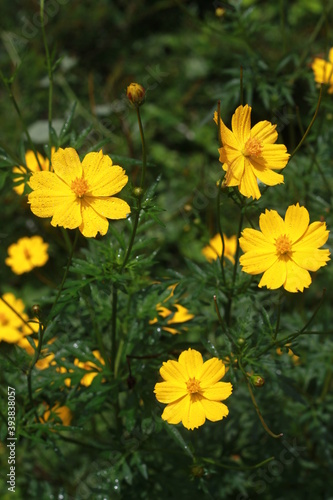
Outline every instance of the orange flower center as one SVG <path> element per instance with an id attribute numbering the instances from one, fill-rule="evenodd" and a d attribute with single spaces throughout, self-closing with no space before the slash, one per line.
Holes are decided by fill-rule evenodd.
<path id="1" fill-rule="evenodd" d="M 275 242 L 277 251 L 278 254 L 283 255 L 290 253 L 292 250 L 292 243 L 289 238 L 286 234 L 285 234 L 278 237 Z"/>
<path id="2" fill-rule="evenodd" d="M 200 392 L 200 381 L 196 380 L 195 377 L 193 377 L 188 380 L 186 384 L 188 392 L 192 394 L 194 394 Z"/>
<path id="3" fill-rule="evenodd" d="M 245 156 L 252 156 L 259 157 L 262 153 L 262 151 L 263 147 L 261 143 L 258 139 L 250 137 L 245 144 L 244 153 Z"/>
<path id="4" fill-rule="evenodd" d="M 2 326 L 6 326 L 9 322 L 9 321 L 5 314 L 4 313 L 0 313 L 0 325 Z"/>
<path id="5" fill-rule="evenodd" d="M 26 248 L 23 249 L 24 256 L 25 256 L 27 260 L 30 260 L 31 259 L 31 255 L 28 249 Z"/>
<path id="6" fill-rule="evenodd" d="M 86 180 L 82 178 L 76 178 L 76 179 L 72 181 L 71 188 L 73 192 L 78 196 L 76 197 L 82 198 L 84 194 L 88 191 L 88 184 Z"/>

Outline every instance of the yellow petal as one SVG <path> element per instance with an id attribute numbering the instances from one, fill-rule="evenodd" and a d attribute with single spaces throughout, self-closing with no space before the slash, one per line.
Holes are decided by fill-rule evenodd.
<path id="1" fill-rule="evenodd" d="M 197 378 L 197 374 L 203 365 L 203 361 L 201 353 L 193 349 L 189 348 L 187 351 L 183 351 L 180 355 L 178 360 L 180 365 L 185 368 L 188 378 L 193 378 L 193 377 Z"/>
<path id="2" fill-rule="evenodd" d="M 188 376 L 185 368 L 177 361 L 170 360 L 164 363 L 160 369 L 160 374 L 162 378 L 166 381 L 170 381 L 172 382 L 176 381 L 180 383 L 184 383 L 188 380 Z"/>
<path id="3" fill-rule="evenodd" d="M 266 209 L 265 213 L 260 215 L 259 222 L 260 229 L 267 240 L 275 244 L 275 240 L 280 236 L 286 233 L 285 223 L 282 218 L 277 211 L 273 210 L 268 210 Z"/>
<path id="4" fill-rule="evenodd" d="M 252 197 L 255 199 L 260 199 L 261 195 L 258 185 L 257 178 L 255 174 L 252 169 L 252 165 L 248 159 L 246 159 L 244 173 L 240 181 L 239 188 L 240 193 L 244 196 L 250 198 L 248 197 Z"/>
<path id="5" fill-rule="evenodd" d="M 229 170 L 233 171 L 232 172 L 233 177 L 235 177 L 241 183 L 241 179 L 245 172 L 244 173 L 246 166 L 246 161 L 243 155 L 242 154 L 238 154 L 234 159 L 233 161 L 229 162 L 229 158 L 227 162 Z"/>
<path id="6" fill-rule="evenodd" d="M 237 140 L 241 146 L 243 148 L 250 135 L 251 125 L 251 107 L 246 104 L 245 106 L 239 106 L 236 110 L 232 118 L 232 130 Z"/>
<path id="7" fill-rule="evenodd" d="M 284 182 L 284 176 L 275 172 L 268 168 L 262 167 L 261 166 L 258 162 L 254 161 L 251 159 L 252 166 L 254 167 L 256 176 L 260 181 L 269 186 L 272 186 L 280 184 Z"/>
<path id="8" fill-rule="evenodd" d="M 269 253 L 275 252 L 276 249 L 274 241 L 269 240 L 259 231 L 251 228 L 247 228 L 242 231 L 242 236 L 239 240 L 240 245 L 242 250 L 246 252 L 253 250 L 258 251 Z"/>
<path id="9" fill-rule="evenodd" d="M 0 341 L 4 341 L 8 343 L 16 343 L 21 339 L 22 339 L 23 335 L 21 332 L 12 326 L 1 326 L 0 331 Z"/>
<path id="10" fill-rule="evenodd" d="M 52 164 L 54 172 L 70 187 L 73 180 L 82 177 L 82 166 L 78 155 L 75 149 L 71 148 L 66 148 L 64 149 L 60 148 L 52 155 Z"/>
<path id="11" fill-rule="evenodd" d="M 308 227 L 309 223 L 309 214 L 305 207 L 300 207 L 298 203 L 295 205 L 289 206 L 286 212 L 285 219 L 285 225 L 286 231 L 288 235 L 293 243 L 298 241 L 306 231 Z"/>
<path id="12" fill-rule="evenodd" d="M 271 267 L 277 262 L 278 258 L 277 253 L 270 252 L 266 252 L 260 249 L 258 250 L 248 251 L 243 255 L 241 256 L 239 260 L 242 267 L 242 271 L 252 275 L 260 274 L 265 271 Z"/>
<path id="13" fill-rule="evenodd" d="M 113 219 L 121 219 L 125 218 L 129 215 L 131 211 L 129 206 L 124 200 L 114 197 L 109 197 L 107 198 L 87 196 L 84 197 L 84 201 L 96 212 L 100 215 L 106 218 Z"/>
<path id="14" fill-rule="evenodd" d="M 231 147 L 237 150 L 240 146 L 233 133 L 223 122 L 220 117 L 220 144 L 226 145 L 227 144 Z M 217 118 L 217 112 L 215 112 L 214 116 L 214 120 L 216 124 L 218 123 Z"/>
<path id="15" fill-rule="evenodd" d="M 169 403 L 174 402 L 187 395 L 188 393 L 185 382 L 177 384 L 174 381 L 170 382 L 161 382 L 156 384 L 154 390 L 157 400 L 162 403 Z"/>
<path id="16" fill-rule="evenodd" d="M 275 143 L 278 137 L 276 130 L 276 125 L 272 125 L 269 121 L 259 121 L 251 130 L 251 137 L 256 138 L 260 143 L 265 144 L 271 144 Z"/>
<path id="17" fill-rule="evenodd" d="M 332 47 L 329 51 L 328 59 L 333 65 L 333 49 Z"/>
<path id="18" fill-rule="evenodd" d="M 258 160 L 259 162 L 263 162 L 264 166 L 271 169 L 283 169 L 287 164 L 290 155 L 288 154 L 285 146 L 281 144 L 264 144 L 262 151 L 261 156 Z"/>
<path id="19" fill-rule="evenodd" d="M 173 403 L 169 403 L 164 410 L 161 416 L 163 420 L 165 420 L 171 424 L 177 424 L 181 422 L 184 414 L 188 412 L 188 408 L 190 400 L 190 396 L 188 395 L 183 398 L 181 398 L 177 401 Z"/>
<path id="20" fill-rule="evenodd" d="M 312 281 L 310 275 L 308 271 L 300 267 L 291 260 L 289 260 L 286 265 L 287 274 L 286 275 L 286 279 L 283 286 L 286 290 L 290 292 L 295 293 L 299 291 L 303 292 L 304 288 L 308 288 Z"/>
<path id="21" fill-rule="evenodd" d="M 128 181 L 128 179 L 123 168 L 117 165 L 112 166 L 112 161 L 108 155 L 103 155 L 102 150 L 98 153 L 94 152 L 87 154 L 83 160 L 82 165 L 85 179 L 88 183 L 89 187 L 87 194 L 89 196 L 111 196 L 117 193 L 125 186 Z"/>
<path id="22" fill-rule="evenodd" d="M 95 237 L 99 231 L 101 235 L 105 235 L 108 229 L 109 223 L 107 219 L 103 216 L 96 212 L 88 202 L 83 197 L 81 203 L 81 208 L 82 222 L 79 228 L 82 234 L 86 237 Z"/>
<path id="23" fill-rule="evenodd" d="M 182 423 L 187 429 L 192 430 L 204 424 L 206 419 L 205 415 L 205 411 L 201 401 L 203 398 L 198 394 L 192 394 L 191 396 L 184 398 L 185 403 L 183 409 Z"/>
<path id="24" fill-rule="evenodd" d="M 228 382 L 229 383 L 223 382 L 218 382 L 213 385 L 202 391 L 202 395 L 207 399 L 217 401 L 225 400 L 226 399 L 231 395 L 232 391 L 232 384 Z"/>
<path id="25" fill-rule="evenodd" d="M 318 248 L 325 244 L 327 240 L 330 232 L 326 230 L 326 222 L 315 222 L 310 224 L 305 232 L 299 241 L 295 242 L 293 245 L 293 250 L 301 250 L 304 248 L 310 248 L 308 247 Z"/>
<path id="26" fill-rule="evenodd" d="M 269 289 L 276 289 L 282 286 L 286 280 L 287 272 L 287 267 L 286 262 L 281 256 L 270 268 L 265 271 L 258 285 L 260 288 L 265 286 Z"/>
<path id="27" fill-rule="evenodd" d="M 198 372 L 196 378 L 200 381 L 200 385 L 201 389 L 207 388 L 215 384 L 224 376 L 225 372 L 225 366 L 222 361 L 215 357 L 210 359 L 204 363 L 201 368 Z"/>
<path id="28" fill-rule="evenodd" d="M 193 319 L 194 315 L 189 313 L 188 309 L 178 304 L 174 304 L 176 305 L 174 306 L 177 310 L 171 319 L 167 321 L 168 324 L 181 323 L 189 321 Z"/>
<path id="29" fill-rule="evenodd" d="M 79 227 L 82 221 L 81 210 L 81 201 L 73 194 L 71 198 L 64 198 L 62 205 L 58 203 L 54 207 L 54 214 L 50 224 L 53 226 L 61 226 L 65 228 L 72 229 Z"/>
<path id="30" fill-rule="evenodd" d="M 330 254 L 329 250 L 322 250 L 311 248 L 306 249 L 306 248 L 298 251 L 293 251 L 292 256 L 292 260 L 300 267 L 309 271 L 317 271 L 320 267 L 325 266 L 328 260 L 330 260 Z"/>
<path id="31" fill-rule="evenodd" d="M 204 398 L 201 400 L 201 404 L 204 410 L 206 418 L 211 421 L 215 422 L 221 420 L 228 415 L 229 411 L 226 405 L 222 403 L 214 401 L 211 401 L 207 399 Z"/>

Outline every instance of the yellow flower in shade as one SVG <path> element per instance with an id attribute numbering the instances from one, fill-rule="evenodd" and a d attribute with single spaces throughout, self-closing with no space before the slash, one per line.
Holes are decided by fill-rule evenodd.
<path id="1" fill-rule="evenodd" d="M 291 358 L 294 364 L 296 365 L 300 364 L 300 357 L 294 354 L 294 353 L 290 347 L 291 345 L 290 343 L 285 345 L 286 350 L 287 353 Z M 276 353 L 280 356 L 284 354 L 285 350 L 284 352 L 280 347 L 276 349 Z"/>
<path id="2" fill-rule="evenodd" d="M 43 241 L 43 239 L 39 236 L 34 236 L 32 237 L 25 237 L 21 238 L 15 243 L 8 248 L 8 253 L 9 257 L 6 258 L 5 263 L 11 268 L 14 273 L 19 275 L 30 271 L 34 268 L 44 266 L 49 258 L 47 250 L 49 245 Z"/>
<path id="3" fill-rule="evenodd" d="M 315 81 L 318 83 L 329 84 L 328 93 L 333 93 L 333 48 L 331 48 L 328 56 L 329 62 L 321 58 L 315 58 L 312 64 L 312 69 L 314 73 Z"/>
<path id="4" fill-rule="evenodd" d="M 73 364 L 87 371 L 88 373 L 84 375 L 80 381 L 80 383 L 86 387 L 90 386 L 94 379 L 98 374 L 98 373 L 102 371 L 101 367 L 90 361 L 85 362 L 81 362 L 79 359 L 75 359 Z M 91 351 L 95 357 L 102 365 L 106 365 L 105 364 L 104 360 L 98 350 Z"/>
<path id="5" fill-rule="evenodd" d="M 73 416 L 71 411 L 70 410 L 67 406 L 61 406 L 58 404 L 54 405 L 50 411 L 49 407 L 45 412 L 42 418 L 43 422 L 53 422 L 57 425 L 58 424 L 57 420 L 60 419 L 61 421 L 61 425 L 65 426 L 69 426 L 71 422 Z"/>
<path id="6" fill-rule="evenodd" d="M 209 262 L 211 262 L 221 257 L 222 253 L 222 239 L 220 234 L 218 233 L 209 241 L 209 245 L 205 246 L 202 250 L 203 254 Z M 223 233 L 224 247 L 224 257 L 227 258 L 234 264 L 235 262 L 234 256 L 236 252 L 237 242 L 237 237 L 234 235 L 229 238 Z"/>
<path id="7" fill-rule="evenodd" d="M 222 361 L 215 357 L 203 363 L 202 354 L 190 348 L 180 354 L 178 361 L 170 360 L 164 363 L 159 372 L 164 382 L 156 383 L 154 391 L 158 401 L 167 404 L 161 418 L 171 424 L 177 424 L 181 422 L 188 429 L 192 430 L 204 424 L 206 419 L 214 422 L 222 419 L 229 414 L 227 406 L 220 402 L 230 396 L 232 392 L 232 385 L 228 382 L 219 382 L 225 373 L 225 366 Z"/>
<path id="8" fill-rule="evenodd" d="M 38 163 L 35 154 L 32 150 L 28 150 L 25 155 L 26 167 L 22 166 L 18 167 L 17 166 L 13 167 L 13 173 L 18 174 L 22 174 L 22 176 L 15 177 L 15 184 L 14 189 L 19 195 L 23 195 L 25 184 L 25 179 L 24 174 L 27 174 L 29 172 L 37 172 L 41 170 L 46 171 L 50 170 L 50 163 L 48 157 L 44 158 L 38 151 L 37 156 L 39 161 L 39 165 Z M 55 149 L 53 146 L 51 152 L 51 159 Z"/>
<path id="9" fill-rule="evenodd" d="M 52 365 L 55 365 L 54 357 L 55 357 L 54 353 L 49 353 L 48 348 L 46 347 L 41 350 L 40 356 L 38 360 L 35 365 L 36 368 L 40 370 L 44 370 L 48 368 Z M 38 340 L 33 339 L 34 345 L 35 343 L 35 348 L 31 345 L 27 338 L 22 338 L 18 341 L 17 345 L 26 351 L 28 355 L 33 356 L 35 352 L 38 347 Z M 54 338 L 47 342 L 47 344 L 52 344 L 56 339 Z"/>
<path id="10" fill-rule="evenodd" d="M 228 129 L 220 118 L 220 142 L 223 146 L 219 149 L 220 155 L 219 159 L 226 174 L 224 181 L 224 185 L 229 187 L 238 186 L 240 193 L 247 197 L 252 197 L 259 200 L 261 194 L 258 185 L 258 179 L 264 184 L 271 186 L 283 183 L 283 175 L 273 172 L 284 168 L 288 161 L 289 155 L 285 146 L 281 144 L 275 144 L 278 137 L 276 130 L 276 126 L 267 121 L 261 121 L 251 128 L 251 107 L 247 105 L 237 107 L 232 119 L 232 130 Z M 214 120 L 218 124 L 217 114 L 215 111 Z"/>
<path id="11" fill-rule="evenodd" d="M 52 164 L 54 172 L 36 172 L 31 176 L 29 184 L 33 191 L 29 195 L 28 200 L 31 205 L 32 212 L 39 217 L 52 217 L 51 224 L 55 226 L 60 226 L 70 229 L 78 228 L 85 237 L 95 237 L 99 231 L 102 236 L 106 234 L 109 223 L 107 219 L 124 219 L 130 212 L 130 206 L 124 201 L 112 195 L 117 193 L 126 185 L 128 178 L 121 167 L 117 165 L 113 165 L 111 159 L 101 151 L 97 153 L 88 153 L 81 163 L 77 152 L 72 148 L 58 149 L 52 157 Z"/>
<path id="12" fill-rule="evenodd" d="M 163 318 L 168 318 L 167 323 L 168 325 L 184 323 L 193 319 L 194 315 L 189 313 L 188 309 L 183 306 L 178 304 L 174 304 L 173 306 L 177 311 L 173 311 L 164 306 L 160 302 L 156 307 L 158 314 Z M 162 329 L 172 334 L 180 334 L 181 332 L 175 328 L 167 326 L 163 326 Z M 162 302 L 167 303 L 174 294 L 174 290 L 178 284 L 168 287 L 171 291 L 170 295 Z M 149 324 L 156 324 L 159 319 L 155 318 L 149 321 Z"/>
<path id="13" fill-rule="evenodd" d="M 264 214 L 260 215 L 259 223 L 261 232 L 250 228 L 245 228 L 239 241 L 242 249 L 245 253 L 240 258 L 240 263 L 243 267 L 243 271 L 252 275 L 264 273 L 259 283 L 259 287 L 265 286 L 270 289 L 276 289 L 282 286 L 289 292 L 295 292 L 302 291 L 310 285 L 312 280 L 308 271 L 317 271 L 320 267 L 325 266 L 330 254 L 329 250 L 319 248 L 327 242 L 329 232 L 324 222 L 315 222 L 309 225 L 309 214 L 305 207 L 300 207 L 298 203 L 287 208 L 284 221 L 275 210 L 266 210 Z"/>
<path id="14" fill-rule="evenodd" d="M 38 324 L 36 329 L 31 323 L 31 330 L 23 321 L 28 321 L 29 317 L 24 312 L 25 307 L 21 299 L 17 299 L 12 293 L 4 293 L 3 298 L 18 314 L 18 316 L 4 301 L 0 300 L 0 341 L 4 341 L 8 343 L 17 343 L 26 335 L 33 333 L 32 329 L 38 331 Z"/>

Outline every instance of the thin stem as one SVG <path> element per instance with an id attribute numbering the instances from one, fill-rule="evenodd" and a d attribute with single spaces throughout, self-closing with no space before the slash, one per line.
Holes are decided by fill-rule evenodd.
<path id="1" fill-rule="evenodd" d="M 75 249 L 77 243 L 78 237 L 79 234 L 78 229 L 76 229 L 74 241 L 71 249 L 67 264 L 59 290 L 55 300 L 51 308 L 51 310 L 49 314 L 48 319 L 50 319 L 53 311 L 58 301 L 63 290 L 64 285 L 68 274 L 72 259 Z"/>
<path id="2" fill-rule="evenodd" d="M 38 344 L 28 370 L 27 375 L 28 392 L 30 404 L 33 409 L 33 405 L 34 406 L 32 390 L 32 371 L 38 360 L 41 352 L 44 333 L 44 325 L 41 323 L 39 323 L 38 342 Z M 36 418 L 38 422 L 38 416 L 36 412 Z"/>
<path id="3" fill-rule="evenodd" d="M 318 114 L 322 97 L 323 85 L 324 84 L 321 84 L 320 89 L 320 91 L 316 108 L 314 115 L 305 133 L 299 143 L 294 150 L 291 155 L 289 159 L 289 162 L 300 148 L 304 142 L 312 127 L 315 121 Z"/>
<path id="4" fill-rule="evenodd" d="M 226 465 L 209 458 L 202 457 L 201 459 L 203 462 L 211 464 L 216 466 L 230 470 L 250 470 L 259 468 L 265 465 L 275 459 L 274 455 L 265 460 L 252 466 L 232 466 Z"/>
<path id="5" fill-rule="evenodd" d="M 244 216 L 243 210 L 241 210 L 241 212 L 238 229 L 237 236 L 237 243 L 235 255 L 235 262 L 233 270 L 232 281 L 232 283 L 229 295 L 228 303 L 226 309 L 226 321 L 228 325 L 230 324 L 231 314 L 231 309 L 234 291 L 236 280 L 238 264 L 239 254 L 240 249 L 239 240 L 241 233 L 243 224 Z"/>
<path id="6" fill-rule="evenodd" d="M 242 365 L 241 361 L 239 358 L 238 363 L 238 364 L 244 376 L 250 395 L 253 405 L 260 420 L 264 428 L 269 435 L 274 438 L 279 438 L 283 436 L 283 433 L 278 434 L 274 434 L 269 428 L 265 422 L 263 417 L 258 406 L 253 393 L 247 374 L 244 369 Z"/>
<path id="7" fill-rule="evenodd" d="M 22 116 L 20 109 L 16 100 L 12 92 L 11 88 L 6 79 L 1 71 L 0 72 L 0 77 L 4 84 L 8 93 L 10 99 L 19 117 L 24 131 L 31 149 L 33 152 L 40 170 L 42 170 L 42 169 L 37 152 L 37 151 L 29 133 L 28 129 Z"/>
<path id="8" fill-rule="evenodd" d="M 49 151 L 51 151 L 52 144 L 51 142 L 52 120 L 52 111 L 53 89 L 53 76 L 52 65 L 48 47 L 46 37 L 45 31 L 44 14 L 44 0 L 40 0 L 40 8 L 41 26 L 43 42 L 46 56 L 47 68 L 48 72 L 49 84 L 48 109 L 48 117 L 49 139 Z"/>
<path id="9" fill-rule="evenodd" d="M 144 187 L 147 163 L 147 157 L 145 140 L 143 128 L 141 119 L 140 110 L 139 106 L 136 107 L 137 116 L 139 127 L 142 146 L 142 167 L 140 187 L 143 192 Z M 138 198 L 138 202 L 135 217 L 134 223 L 130 240 L 124 260 L 121 267 L 121 271 L 123 270 L 128 261 L 134 242 L 139 220 L 142 207 L 142 191 Z"/>
<path id="10" fill-rule="evenodd" d="M 214 295 L 213 300 L 214 300 L 214 304 L 217 316 L 223 332 L 226 334 L 230 342 L 234 347 L 237 351 L 239 351 L 239 347 L 235 341 L 230 333 L 228 328 L 221 315 L 218 308 L 217 299 L 216 295 Z"/>
<path id="11" fill-rule="evenodd" d="M 281 307 L 281 305 L 283 293 L 280 289 L 278 297 L 277 311 L 277 315 L 276 326 L 275 331 L 273 337 L 274 341 L 276 340 L 280 325 Z"/>
<path id="12" fill-rule="evenodd" d="M 217 214 L 217 219 L 218 231 L 220 235 L 222 244 L 222 251 L 220 259 L 222 278 L 224 286 L 226 286 L 226 281 L 224 268 L 224 264 L 225 244 L 224 237 L 222 229 L 221 220 L 220 200 L 221 196 L 221 187 L 223 179 L 223 177 L 222 176 L 219 182 L 217 197 L 217 208 L 216 206 Z"/>
<path id="13" fill-rule="evenodd" d="M 117 350 L 117 338 L 116 333 L 117 311 L 117 300 L 118 296 L 117 293 L 117 289 L 115 285 L 113 285 L 112 288 L 112 307 L 111 330 L 111 356 L 110 367 L 114 377 L 115 379 L 115 366 Z"/>

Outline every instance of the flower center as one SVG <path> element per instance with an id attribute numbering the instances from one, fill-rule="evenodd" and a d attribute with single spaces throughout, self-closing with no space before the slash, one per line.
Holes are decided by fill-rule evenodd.
<path id="1" fill-rule="evenodd" d="M 27 260 L 30 260 L 31 259 L 31 255 L 28 249 L 26 248 L 24 248 L 23 252 L 25 257 L 26 257 Z"/>
<path id="2" fill-rule="evenodd" d="M 252 156 L 259 157 L 262 153 L 262 151 L 263 147 L 261 143 L 258 139 L 250 137 L 245 144 L 244 153 L 245 156 Z"/>
<path id="3" fill-rule="evenodd" d="M 200 392 L 200 381 L 197 381 L 194 376 L 188 380 L 186 384 L 188 392 L 192 394 Z"/>
<path id="4" fill-rule="evenodd" d="M 9 322 L 9 321 L 5 314 L 4 313 L 0 313 L 0 325 L 2 326 L 6 326 Z"/>
<path id="5" fill-rule="evenodd" d="M 71 188 L 74 193 L 80 198 L 87 192 L 88 188 L 88 184 L 86 180 L 82 178 L 76 178 L 76 179 L 72 181 Z"/>
<path id="6" fill-rule="evenodd" d="M 289 238 L 286 234 L 285 234 L 278 237 L 275 242 L 277 251 L 278 254 L 283 255 L 290 253 L 292 250 L 292 243 Z"/>

